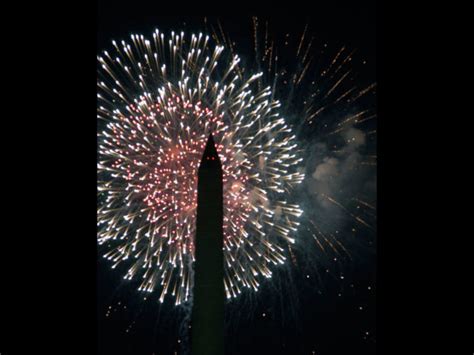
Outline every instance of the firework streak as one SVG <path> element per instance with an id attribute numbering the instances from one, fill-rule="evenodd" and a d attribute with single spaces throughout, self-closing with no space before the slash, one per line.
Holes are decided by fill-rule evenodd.
<path id="1" fill-rule="evenodd" d="M 105 51 L 99 58 L 98 88 L 99 150 L 98 175 L 98 242 L 105 251 L 104 257 L 110 260 L 113 268 L 125 264 L 125 279 L 143 278 L 138 290 L 146 292 L 159 290 L 162 303 L 166 294 L 171 294 L 177 305 L 188 300 L 192 289 L 192 270 L 197 200 L 197 171 L 208 136 L 212 132 L 222 164 L 224 191 L 224 230 L 225 290 L 228 298 L 236 297 L 246 288 L 257 290 L 262 277 L 270 279 L 272 266 L 285 263 L 287 243 L 294 243 L 294 236 L 302 210 L 299 206 L 285 202 L 294 186 L 302 182 L 305 175 L 297 170 L 302 160 L 296 149 L 295 136 L 278 111 L 280 103 L 271 99 L 272 93 L 270 87 L 259 90 L 257 83 L 261 73 L 245 77 L 242 73 L 237 55 L 229 55 L 223 46 L 212 44 L 208 36 L 175 34 L 168 38 L 157 30 L 150 41 L 141 35 L 131 35 L 131 42 L 113 43 L 113 53 Z"/>

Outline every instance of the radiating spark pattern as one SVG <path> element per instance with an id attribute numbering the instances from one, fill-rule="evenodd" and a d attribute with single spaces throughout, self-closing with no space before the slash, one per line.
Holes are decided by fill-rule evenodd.
<path id="1" fill-rule="evenodd" d="M 197 171 L 208 135 L 212 132 L 223 167 L 224 199 L 224 233 L 225 287 L 228 298 L 236 297 L 246 287 L 257 291 L 262 277 L 271 278 L 272 266 L 285 263 L 285 245 L 293 242 L 302 210 L 298 205 L 285 202 L 293 187 L 304 179 L 304 174 L 296 170 L 303 158 L 299 156 L 292 130 L 279 115 L 280 103 L 273 99 L 271 87 L 259 89 L 260 73 L 246 77 L 242 75 L 238 56 L 232 53 L 226 61 L 226 51 L 222 45 L 213 45 L 208 36 L 171 33 L 170 38 L 156 30 L 151 41 L 141 35 L 131 35 L 131 42 L 113 42 L 113 52 L 104 51 L 98 58 L 98 110 L 99 126 L 98 243 L 106 250 L 104 257 L 111 261 L 113 269 L 121 264 L 127 267 L 124 279 L 142 278 L 139 290 L 147 292 L 159 290 L 161 303 L 167 293 L 173 296 L 177 305 L 188 300 L 192 287 L 191 271 L 194 253 L 194 240 L 197 197 Z"/>
<path id="2" fill-rule="evenodd" d="M 344 46 L 330 50 L 327 43 L 320 41 L 307 25 L 301 27 L 301 34 L 289 33 L 274 28 L 270 32 L 268 22 L 263 23 L 255 16 L 252 20 L 252 41 L 255 58 L 254 69 L 263 71 L 263 75 L 257 79 L 260 86 L 271 83 L 272 93 L 282 101 L 281 113 L 292 123 L 300 147 L 304 147 L 306 178 L 297 200 L 308 212 L 299 220 L 303 227 L 299 230 L 297 245 L 286 245 L 292 264 L 296 267 L 299 258 L 306 258 L 301 262 L 318 268 L 325 258 L 330 259 L 332 254 L 352 261 L 353 238 L 357 228 L 362 227 L 364 233 L 373 236 L 376 232 L 376 195 L 370 188 L 375 184 L 376 173 L 373 169 L 377 166 L 376 143 L 376 120 L 375 101 L 376 83 L 361 79 L 358 72 L 356 50 Z M 218 43 L 222 42 L 219 32 L 215 31 L 214 37 Z M 328 160 L 334 164 L 332 168 L 324 165 Z M 316 248 L 311 247 L 311 242 L 316 241 Z M 325 174 L 319 175 L 315 173 L 323 170 Z M 330 212 L 335 207 L 337 212 Z M 365 199 L 371 202 L 360 202 Z M 314 248 L 316 254 L 311 253 Z"/>

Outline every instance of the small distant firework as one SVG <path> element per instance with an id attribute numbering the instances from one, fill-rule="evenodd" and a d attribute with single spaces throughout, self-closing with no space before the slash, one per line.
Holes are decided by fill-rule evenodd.
<path id="1" fill-rule="evenodd" d="M 295 135 L 280 114 L 280 104 L 274 97 L 271 86 L 262 87 L 262 73 L 246 75 L 239 65 L 240 58 L 221 44 L 214 45 L 208 36 L 201 34 L 188 36 L 172 32 L 170 38 L 156 30 L 150 40 L 141 35 L 131 35 L 131 42 L 113 42 L 113 51 L 98 56 L 98 117 L 99 121 L 98 204 L 98 243 L 106 250 L 104 256 L 111 261 L 113 269 L 121 264 L 127 266 L 124 279 L 143 278 L 138 290 L 149 292 L 159 289 L 162 303 L 166 294 L 172 294 L 177 305 L 188 301 L 192 287 L 192 270 L 197 197 L 197 171 L 208 135 L 212 132 L 223 167 L 224 195 L 224 229 L 225 287 L 228 298 L 236 297 L 245 288 L 257 290 L 262 277 L 271 278 L 272 266 L 285 263 L 287 245 L 293 243 L 302 211 L 298 204 L 288 203 L 287 199 L 295 186 L 303 181 L 302 156 L 297 148 Z"/>

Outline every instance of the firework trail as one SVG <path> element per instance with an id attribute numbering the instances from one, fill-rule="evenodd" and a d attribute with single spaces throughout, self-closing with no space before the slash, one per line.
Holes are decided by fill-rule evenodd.
<path id="1" fill-rule="evenodd" d="M 209 132 L 213 134 L 223 167 L 224 197 L 224 229 L 225 287 L 228 298 L 237 297 L 245 288 L 258 290 L 262 278 L 271 278 L 273 266 L 285 263 L 287 245 L 294 242 L 302 210 L 298 204 L 288 203 L 287 198 L 295 186 L 303 181 L 304 175 L 298 167 L 303 159 L 296 148 L 295 135 L 280 114 L 280 103 L 274 99 L 271 87 L 262 85 L 262 73 L 246 76 L 239 64 L 240 58 L 220 44 L 214 45 L 208 36 L 171 33 L 168 37 L 156 30 L 151 39 L 132 34 L 130 42 L 112 42 L 114 49 L 98 57 L 98 117 L 99 121 L 98 204 L 98 242 L 105 250 L 104 257 L 110 260 L 113 268 L 124 265 L 125 279 L 142 278 L 139 290 L 145 292 L 160 291 L 159 301 L 163 302 L 166 294 L 171 294 L 177 305 L 189 300 L 192 284 L 193 243 L 197 202 L 197 170 Z"/>
<path id="2" fill-rule="evenodd" d="M 268 21 L 252 18 L 252 33 L 255 58 L 252 62 L 251 70 L 261 70 L 263 74 L 258 80 L 260 86 L 271 85 L 273 95 L 282 102 L 280 112 L 294 129 L 299 148 L 303 151 L 304 163 L 300 171 L 305 173 L 305 180 L 288 198 L 302 207 L 306 212 L 299 220 L 301 225 L 297 234 L 297 244 L 287 244 L 286 253 L 293 270 L 282 280 L 276 278 L 271 284 L 285 282 L 287 290 L 292 277 L 308 277 L 313 273 L 317 274 L 318 287 L 322 286 L 321 270 L 331 278 L 344 279 L 344 270 L 354 262 L 354 254 L 373 253 L 376 231 L 376 109 L 375 100 L 376 84 L 359 72 L 368 62 L 356 55 L 356 50 L 343 46 L 334 48 L 315 36 L 307 25 L 303 25 L 300 34 L 292 34 L 270 27 Z M 228 39 L 210 25 L 216 43 L 230 43 Z M 285 297 L 296 298 L 297 292 L 285 292 Z"/>

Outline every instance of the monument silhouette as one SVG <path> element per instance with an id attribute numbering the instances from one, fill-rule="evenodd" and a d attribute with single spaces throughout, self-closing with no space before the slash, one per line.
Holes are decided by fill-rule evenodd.
<path id="1" fill-rule="evenodd" d="M 191 341 L 192 355 L 224 355 L 224 303 L 225 299 L 224 282 L 223 235 L 223 194 L 222 171 L 221 163 L 211 134 L 208 139 L 198 172 L 198 201 L 196 225 L 194 275 L 193 304 L 191 326 Z"/>

